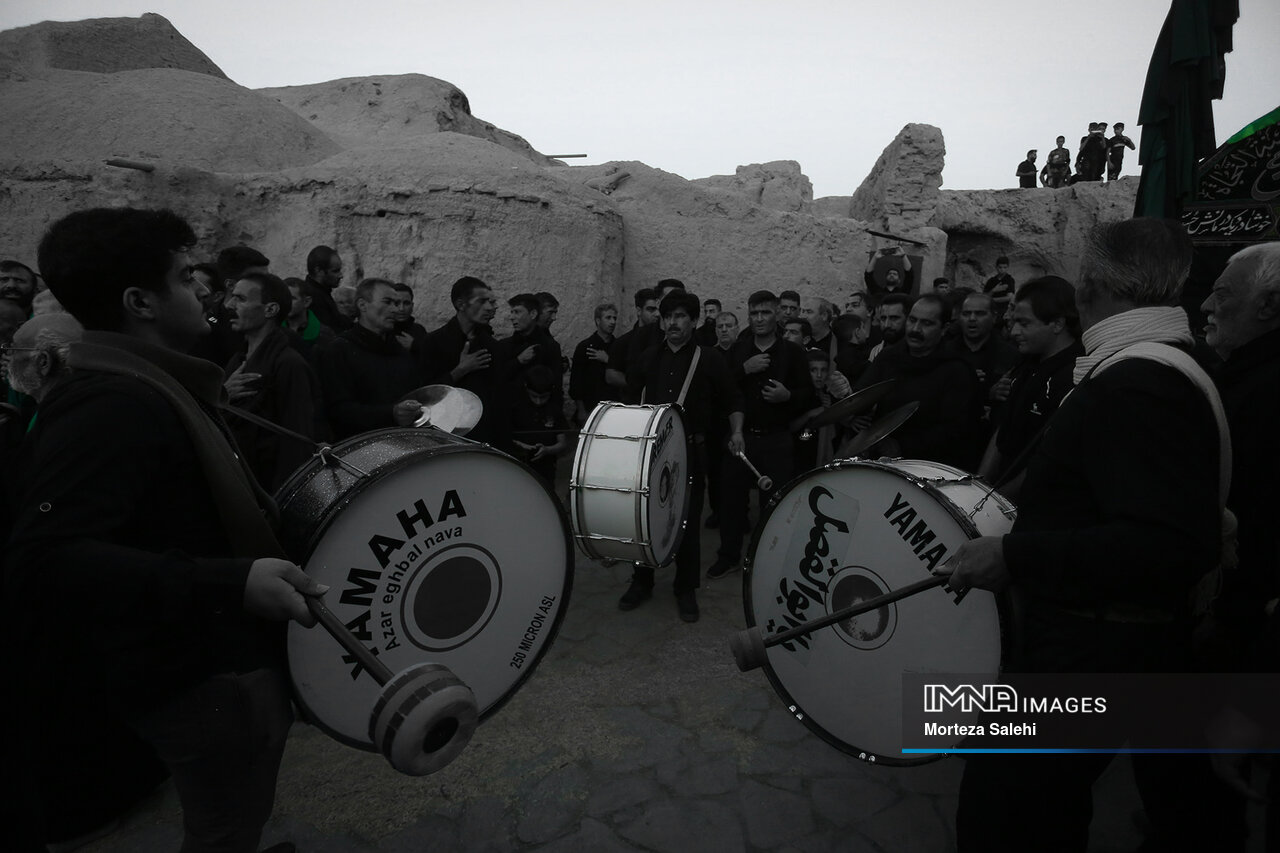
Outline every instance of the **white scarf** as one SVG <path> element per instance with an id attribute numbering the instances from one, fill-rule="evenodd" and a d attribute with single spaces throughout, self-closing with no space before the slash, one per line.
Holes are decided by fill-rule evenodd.
<path id="1" fill-rule="evenodd" d="M 1194 343 L 1185 312 L 1181 307 L 1142 307 L 1116 314 L 1097 323 L 1083 333 L 1081 340 L 1087 354 L 1076 360 L 1072 382 L 1077 385 L 1099 364 L 1129 346 L 1146 341 L 1188 346 Z"/>

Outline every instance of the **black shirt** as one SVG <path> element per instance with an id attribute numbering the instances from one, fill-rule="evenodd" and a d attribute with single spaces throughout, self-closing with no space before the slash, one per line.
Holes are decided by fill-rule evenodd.
<path id="1" fill-rule="evenodd" d="M 677 402 L 695 351 L 701 349 L 701 355 L 683 403 L 686 426 L 691 435 L 727 432 L 727 417 L 733 412 L 742 410 L 741 393 L 730 377 L 729 370 L 719 352 L 712 348 L 702 347 L 689 342 L 674 353 L 664 340 L 641 355 L 639 368 L 634 372 L 634 384 L 644 389 L 644 402 L 654 404 Z"/>
<path id="2" fill-rule="evenodd" d="M 1014 378 L 998 429 L 997 446 L 1003 458 L 1000 476 L 1004 478 L 1015 475 L 1025 467 L 1025 460 L 1017 461 L 1018 457 L 1035 437 L 1073 386 L 1073 372 L 1076 359 L 1084 355 L 1084 348 L 1078 341 L 1067 348 L 1036 363 L 1030 363 L 1020 366 Z M 1018 462 L 1017 469 L 1009 467 L 1012 462 Z"/>
<path id="3" fill-rule="evenodd" d="M 745 431 L 786 431 L 793 416 L 810 408 L 813 392 L 806 354 L 800 346 L 776 336 L 771 346 L 762 351 L 756 344 L 753 336 L 738 340 L 729 351 L 729 363 L 731 375 L 742 395 Z M 777 380 L 792 393 L 790 399 L 780 403 L 768 403 L 763 396 L 763 390 L 770 380 Z M 744 368 L 745 362 L 756 355 L 764 353 L 770 356 L 770 366 L 762 372 L 747 374 Z"/>
<path id="4" fill-rule="evenodd" d="M 612 341 L 606 342 L 597 331 L 579 343 L 575 349 L 571 365 L 569 392 L 570 398 L 579 402 L 590 412 L 601 400 L 610 399 L 614 396 L 612 389 L 606 384 L 605 375 L 608 365 L 587 357 L 587 350 L 592 349 L 608 351 Z"/>

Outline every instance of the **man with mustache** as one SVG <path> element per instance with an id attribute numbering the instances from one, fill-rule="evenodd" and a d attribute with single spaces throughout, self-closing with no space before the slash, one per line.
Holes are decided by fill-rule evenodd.
<path id="1" fill-rule="evenodd" d="M 887 379 L 897 379 L 897 384 L 877 405 L 872 415 L 872 423 L 912 401 L 920 404 L 915 414 L 889 437 L 880 442 L 867 455 L 892 455 L 943 462 L 963 467 L 972 467 L 974 454 L 973 437 L 981 411 L 980 390 L 974 373 L 960 360 L 942 351 L 943 331 L 952 318 L 949 304 L 936 294 L 925 294 L 915 301 L 907 318 L 904 340 L 887 346 L 858 380 L 854 392 Z"/>

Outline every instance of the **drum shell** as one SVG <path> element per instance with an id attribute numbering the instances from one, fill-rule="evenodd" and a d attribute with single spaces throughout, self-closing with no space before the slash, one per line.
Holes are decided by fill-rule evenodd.
<path id="1" fill-rule="evenodd" d="M 588 418 L 576 450 L 570 487 L 570 501 L 574 534 L 586 554 L 595 559 L 623 560 L 664 567 L 674 559 L 682 541 L 690 491 L 688 472 L 689 437 L 678 405 L 629 405 L 602 401 Z"/>
<path id="2" fill-rule="evenodd" d="M 927 578 L 964 541 L 978 536 L 1000 535 L 1012 527 L 1013 505 L 976 478 L 956 468 L 924 460 L 863 461 L 840 460 L 791 480 L 771 501 L 754 535 L 744 577 L 744 604 L 748 626 L 759 626 L 764 638 L 836 611 L 848 605 Z M 769 646 L 764 670 L 776 692 L 799 720 L 834 747 L 873 763 L 911 765 L 936 760 L 942 753 L 905 756 L 901 751 L 902 671 L 996 674 L 1007 649 L 1007 599 L 974 589 L 959 606 L 943 591 L 934 588 L 839 625 L 814 631 L 805 642 Z"/>
<path id="3" fill-rule="evenodd" d="M 557 632 L 568 604 L 572 578 L 572 545 L 565 513 L 552 492 L 528 466 L 486 445 L 429 428 L 384 430 L 363 434 L 336 445 L 331 451 L 343 464 L 330 465 L 317 458 L 300 468 L 278 493 L 283 541 L 288 551 L 314 577 L 332 587 L 326 601 L 350 629 L 352 609 L 347 606 L 345 574 L 353 564 L 366 573 L 382 573 L 366 622 L 364 644 L 381 652 L 378 658 L 394 672 L 419 663 L 440 663 L 451 668 L 478 693 L 481 721 L 499 709 L 534 670 Z M 366 549 L 362 562 L 322 562 L 320 555 L 333 548 L 333 537 L 396 483 L 412 482 L 438 523 L 426 531 L 492 530 L 496 524 L 485 504 L 502 504 L 514 531 L 533 526 L 537 542 L 490 532 L 482 542 L 453 537 L 429 549 L 396 591 L 407 602 L 414 570 L 428 571 L 436 558 L 473 549 L 493 552 L 498 582 L 491 611 L 457 644 L 429 650 L 405 641 L 412 610 L 403 606 L 399 612 L 400 642 L 394 650 L 379 646 L 383 635 L 375 627 L 390 614 L 382 610 L 389 574 L 415 543 L 392 516 L 376 530 L 406 540 L 381 568 Z M 378 697 L 378 685 L 366 671 L 348 679 L 350 667 L 337 643 L 322 630 L 289 626 L 290 668 L 297 700 L 309 718 L 334 738 L 361 749 L 374 749 L 367 737 L 367 714 Z M 510 649 L 522 648 L 519 668 L 511 668 L 508 655 L 494 656 L 489 632 L 512 607 L 520 610 L 521 630 L 537 616 L 537 638 L 524 649 L 517 636 L 511 638 Z M 451 483 L 459 486 L 468 516 L 443 523 L 437 501 L 445 467 L 451 472 Z M 319 654 L 336 674 L 332 679 L 313 677 Z M 482 690 L 475 685 L 477 670 L 493 671 L 496 681 Z M 479 479 L 498 477 L 498 482 L 467 483 L 469 470 L 479 470 Z M 529 562 L 530 547 L 548 556 L 541 564 Z M 549 589 L 549 596 L 529 596 L 530 584 Z M 555 599 L 542 610 L 542 597 Z M 418 551 L 432 536 L 417 541 Z"/>

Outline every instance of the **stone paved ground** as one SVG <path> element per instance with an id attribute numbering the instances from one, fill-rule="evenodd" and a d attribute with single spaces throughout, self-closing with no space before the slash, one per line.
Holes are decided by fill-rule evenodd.
<path id="1" fill-rule="evenodd" d="M 870 766 L 827 745 L 788 714 L 760 671 L 739 673 L 728 649 L 729 636 L 744 627 L 739 578 L 708 583 L 699 594 L 703 617 L 693 626 L 680 622 L 663 572 L 654 598 L 630 614 L 615 606 L 630 574 L 622 565 L 607 568 L 581 558 L 570 604 L 557 641 L 529 683 L 479 730 L 457 761 L 433 776 L 414 778 L 397 774 L 381 757 L 341 746 L 307 725 L 295 725 L 284 760 L 276 806 L 263 843 L 292 839 L 303 853 L 408 853 L 412 851 L 727 851 L 933 853 L 952 851 L 953 816 L 962 764 L 954 758 L 910 769 Z M 1115 761 L 1097 787 L 1093 851 L 1108 853 L 1131 850 L 1141 841 L 1132 819 L 1137 802 L 1127 761 Z M 93 853 L 171 850 L 178 847 L 180 817 L 173 789 L 167 788 L 113 835 L 84 849 Z M 704 537 L 705 565 L 711 563 L 717 536 Z"/>

